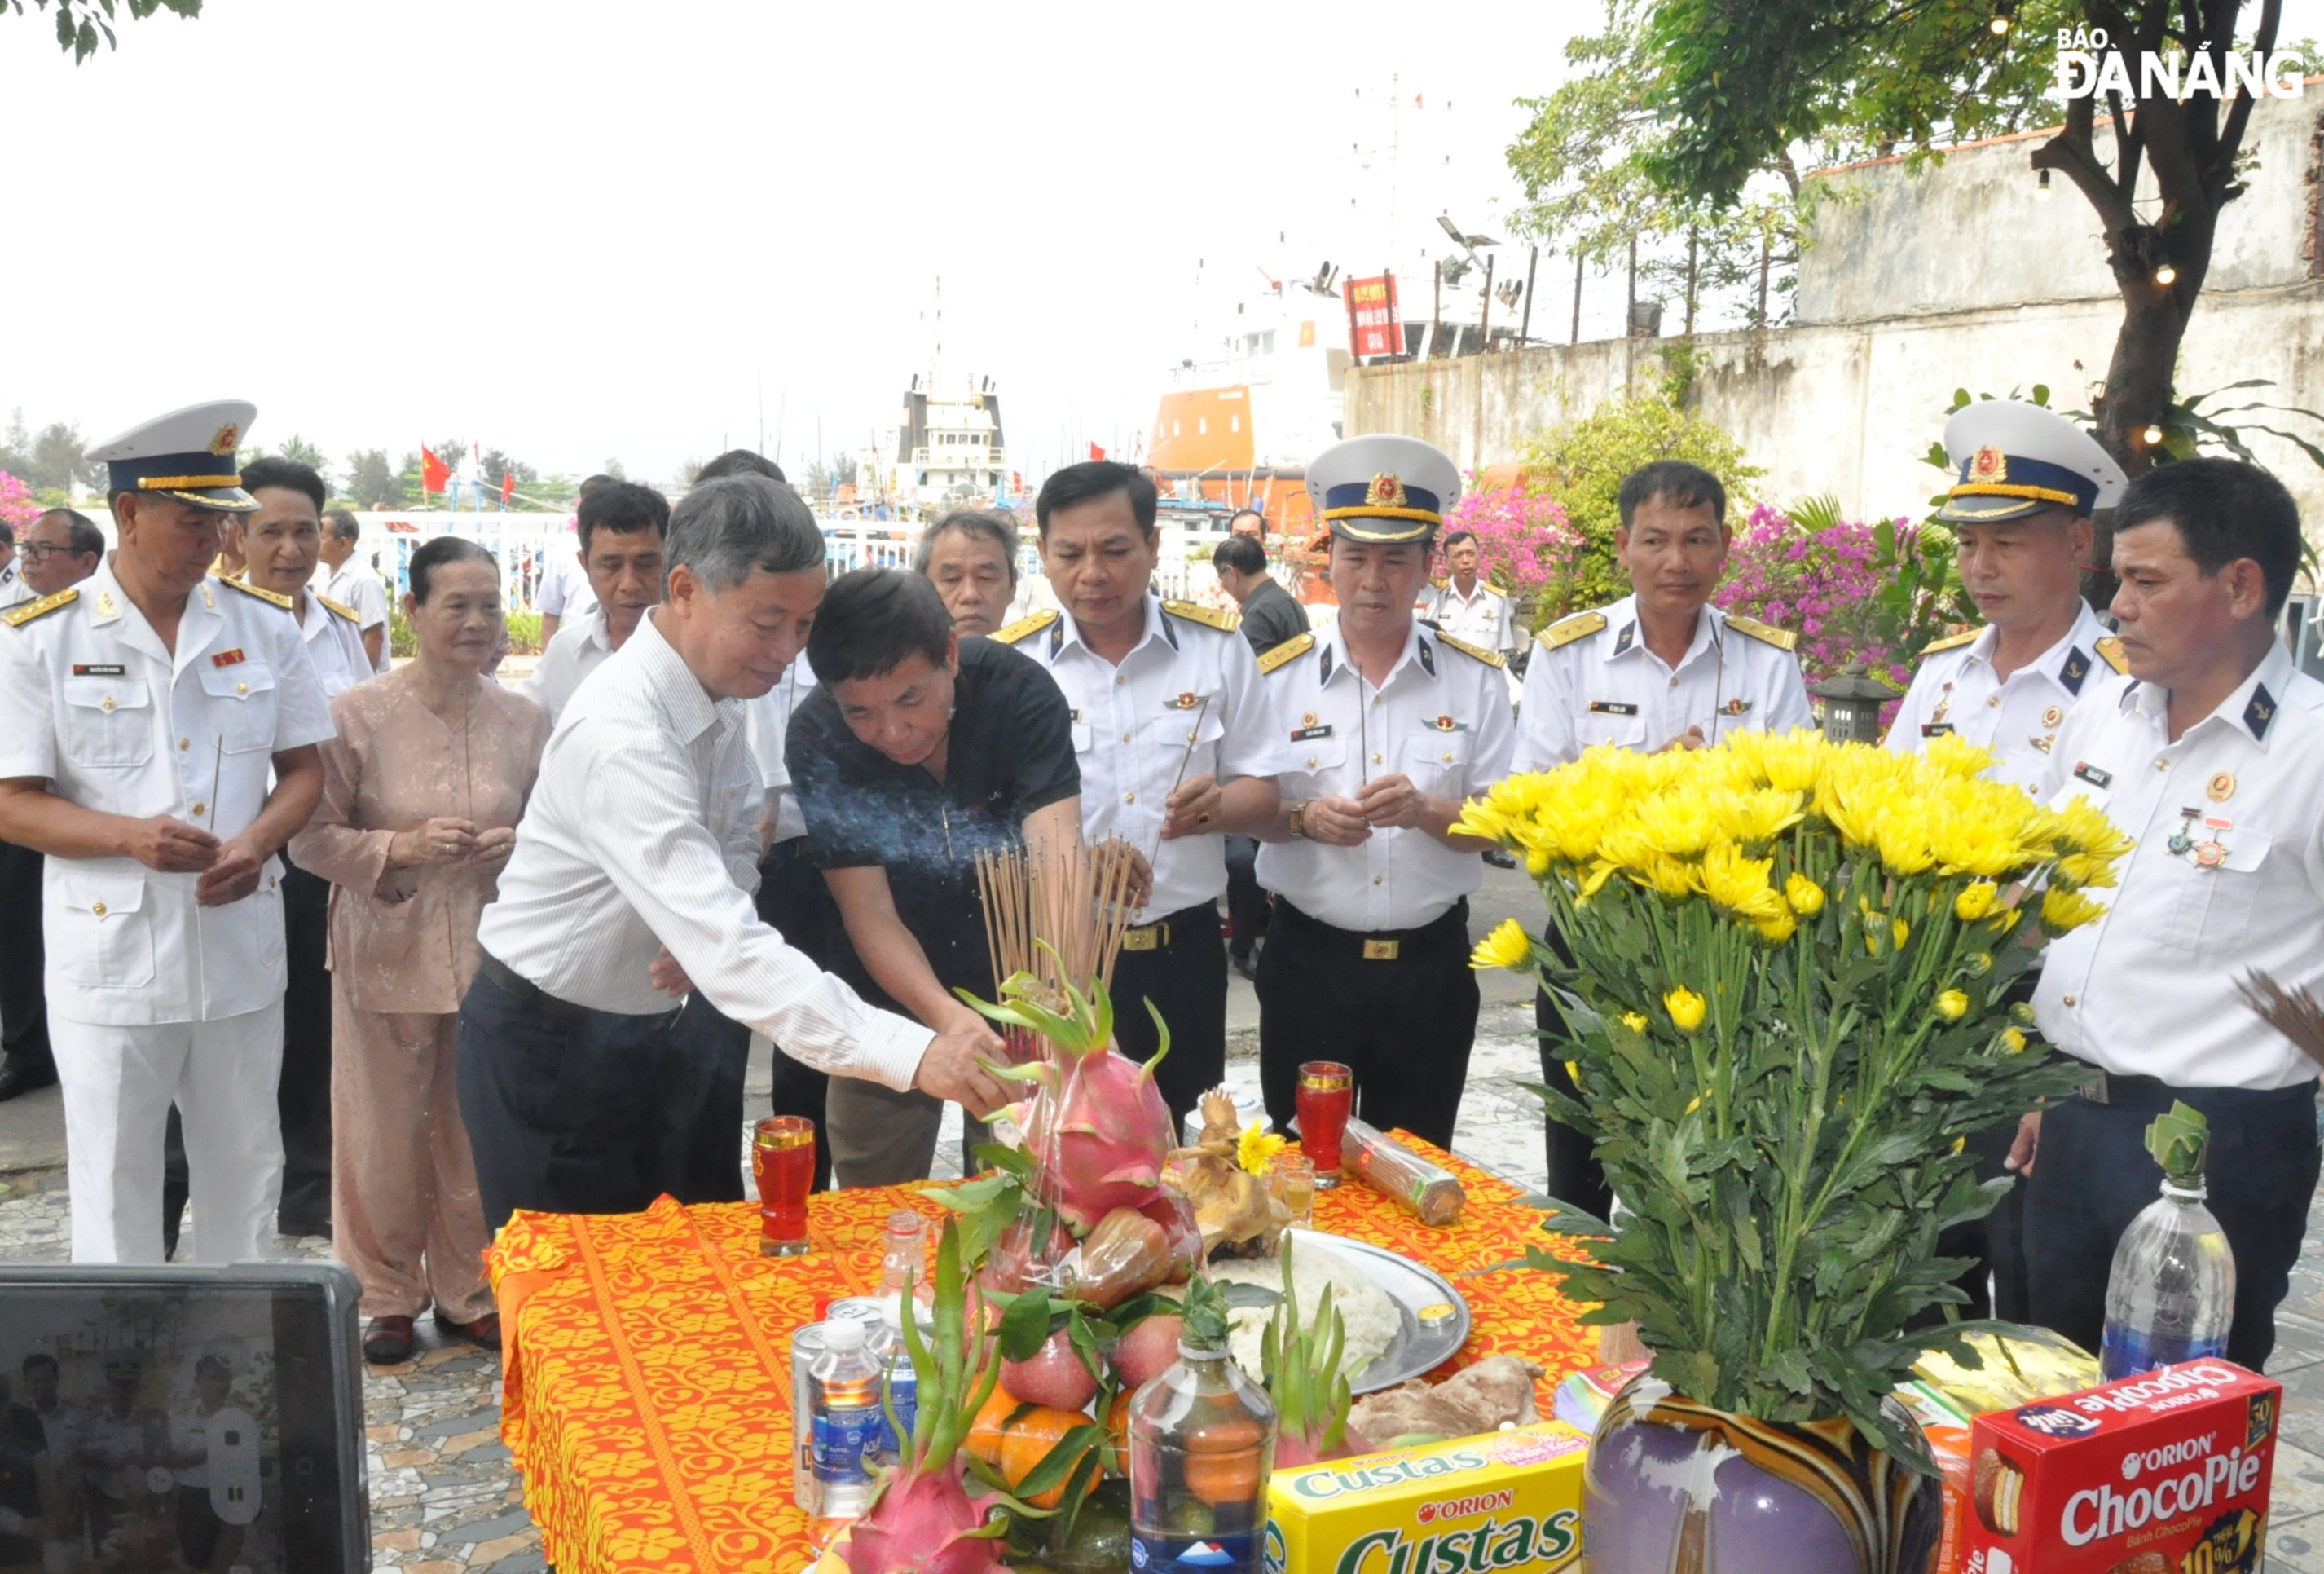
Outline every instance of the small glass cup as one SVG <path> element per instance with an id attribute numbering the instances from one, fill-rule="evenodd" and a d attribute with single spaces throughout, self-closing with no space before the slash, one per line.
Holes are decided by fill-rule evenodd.
<path id="1" fill-rule="evenodd" d="M 1270 1196 L 1285 1204 L 1289 1215 L 1288 1227 L 1310 1228 L 1317 1179 L 1314 1163 L 1302 1153 L 1281 1150 L 1273 1156 L 1268 1180 Z"/>
<path id="2" fill-rule="evenodd" d="M 753 1129 L 752 1157 L 754 1176 L 759 1192 L 762 1228 L 760 1248 L 763 1256 L 803 1255 L 810 1249 L 806 1203 L 814 1180 L 816 1128 L 812 1118 L 796 1116 L 779 1116 L 757 1121 Z"/>
<path id="3" fill-rule="evenodd" d="M 1353 1110 L 1353 1082 L 1351 1068 L 1342 1063 L 1319 1060 L 1301 1063 L 1296 1098 L 1301 1152 L 1314 1168 L 1314 1184 L 1318 1190 L 1333 1189 L 1341 1183 L 1341 1149 L 1344 1127 Z"/>

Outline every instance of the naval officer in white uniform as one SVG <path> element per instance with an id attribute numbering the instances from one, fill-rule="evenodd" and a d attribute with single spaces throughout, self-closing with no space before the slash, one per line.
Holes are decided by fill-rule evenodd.
<path id="1" fill-rule="evenodd" d="M 2015 401 L 1992 400 L 1969 404 L 1948 421 L 1944 444 L 1958 477 L 1938 515 L 1954 530 L 1963 587 L 1986 620 L 1985 626 L 1931 643 L 1884 742 L 1900 753 L 1922 750 L 1932 737 L 1950 734 L 1996 752 L 1993 777 L 2030 787 L 2043 777 L 2064 718 L 2103 673 L 2126 671 L 2122 650 L 2080 594 L 2080 572 L 2093 548 L 2092 510 L 2113 507 L 2127 482 L 2122 469 L 2091 438 L 2052 411 Z"/>
<path id="2" fill-rule="evenodd" d="M 1956 533 L 1960 579 L 1987 625 L 1931 643 L 1884 741 L 1892 751 L 1922 752 L 1934 738 L 1952 735 L 1995 752 L 1990 776 L 2032 789 L 2048 772 L 2060 730 L 2081 699 L 2126 670 L 2123 650 L 2080 594 L 2080 572 L 2093 548 L 2093 509 L 2116 505 L 2127 481 L 2118 465 L 2089 436 L 2051 410 L 2016 401 L 1987 400 L 1967 405 L 1949 419 L 1943 440 L 1957 478 L 1938 514 Z M 1939 1245 L 1942 1255 L 1973 1259 L 1975 1265 L 1956 1282 L 1970 1297 L 1963 1315 L 2027 1320 L 2030 1270 L 2023 1247 L 2024 1185 L 2007 1191 L 1985 1218 L 1948 1227 Z M 2015 1128 L 2006 1126 L 1969 1134 L 1980 1181 L 2002 1177 Z M 2011 998 L 2029 999 L 2040 977 L 2039 965 L 2020 978 Z"/>
<path id="3" fill-rule="evenodd" d="M 285 973 L 280 847 L 310 814 L 322 785 L 317 743 L 333 730 L 296 622 L 273 597 L 208 575 L 227 515 L 252 510 L 234 453 L 255 408 L 233 401 L 188 408 L 135 428 L 90 451 L 106 463 L 119 549 L 84 583 L 8 612 L 0 633 L 0 837 L 46 853 L 43 919 L 51 1032 L 66 1104 L 74 1260 L 159 1263 L 163 1125 L 173 1097 L 182 1111 L 189 1157 L 198 1262 L 223 1263 L 258 1256 L 268 1245 L 282 1165 L 275 1097 Z"/>

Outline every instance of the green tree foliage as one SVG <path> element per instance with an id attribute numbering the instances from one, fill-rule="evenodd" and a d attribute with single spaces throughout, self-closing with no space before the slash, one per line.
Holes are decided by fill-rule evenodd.
<path id="1" fill-rule="evenodd" d="M 1678 407 L 1659 392 L 1637 394 L 1601 405 L 1591 414 L 1528 441 L 1523 458 L 1530 493 L 1554 500 L 1585 542 L 1562 606 L 1545 597 L 1536 615 L 1543 621 L 1563 610 L 1590 608 L 1618 599 L 1630 592 L 1627 574 L 1615 557 L 1613 532 L 1620 523 L 1618 497 L 1622 478 L 1646 463 L 1664 458 L 1695 463 L 1718 477 L 1729 493 L 1727 521 L 1731 524 L 1748 515 L 1753 501 L 1751 486 L 1766 472 L 1748 463 L 1742 445 L 1717 426 Z"/>
<path id="2" fill-rule="evenodd" d="M 400 505 L 404 500 L 401 478 L 389 467 L 384 449 L 357 450 L 347 458 L 346 494 L 358 508 L 377 509 Z"/>
<path id="3" fill-rule="evenodd" d="M 294 462 L 304 464 L 314 469 L 323 480 L 327 492 L 331 485 L 331 474 L 327 458 L 319 447 L 294 432 L 274 452 L 277 457 Z M 266 452 L 263 447 L 254 450 L 250 458 Z"/>
<path id="4" fill-rule="evenodd" d="M 1932 155 L 1950 144 L 2050 123 L 2057 111 L 2042 97 L 2053 81 L 2057 29 L 2104 28 L 2111 49 L 2129 58 L 2132 89 L 2067 99 L 2064 125 L 2030 148 L 2031 169 L 2061 172 L 2094 209 L 2125 311 L 2102 390 L 2093 401 L 2097 439 L 2135 476 L 2153 459 L 2144 432 L 2170 420 L 2177 351 L 2209 269 L 2219 211 L 2245 191 L 2245 139 L 2255 98 L 2190 93 L 2176 97 L 2136 64 L 2143 54 L 2177 55 L 2193 74 L 2202 55 L 2215 81 L 2226 83 L 2231 50 L 2274 51 L 2282 0 L 2024 0 L 2006 35 L 1991 32 L 1996 0 L 1904 0 L 1873 7 L 1854 0 L 1662 0 L 1647 20 L 1646 42 L 1668 114 L 1640 161 L 1655 187 L 1683 200 L 1722 208 L 1738 200 L 1754 171 L 1803 144 Z M 2112 135 L 2098 135 L 2101 112 Z"/>
<path id="5" fill-rule="evenodd" d="M 53 11 L 56 35 L 60 47 L 73 55 L 76 65 L 85 60 L 97 50 L 100 40 L 108 48 L 118 46 L 112 23 L 123 13 L 132 19 L 144 19 L 164 9 L 188 20 L 200 14 L 202 0 L 31 0 L 34 8 L 42 12 Z M 25 14 L 25 0 L 0 0 L 0 14 Z"/>

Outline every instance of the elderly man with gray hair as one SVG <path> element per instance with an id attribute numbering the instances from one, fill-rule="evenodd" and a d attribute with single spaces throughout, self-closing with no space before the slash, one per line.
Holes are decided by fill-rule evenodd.
<path id="1" fill-rule="evenodd" d="M 460 1009 L 457 1077 L 488 1227 L 496 1229 L 516 1208 L 560 1212 L 632 1212 L 650 1204 L 668 1169 L 666 1122 L 641 1118 L 641 1102 L 662 1088 L 691 1086 L 693 1057 L 719 1051 L 689 1042 L 676 999 L 698 991 L 724 1015 L 755 1027 L 818 1069 L 958 1101 L 980 1116 L 1006 1102 L 1001 1088 L 976 1061 L 982 1034 L 943 1034 L 867 1005 L 848 985 L 822 972 L 758 917 L 751 897 L 758 878 L 760 786 L 743 728 L 743 704 L 770 691 L 801 650 L 825 589 L 825 544 L 807 506 L 787 486 L 757 476 L 733 476 L 695 487 L 674 510 L 666 546 L 665 597 L 573 700 L 549 745 L 494 902 L 481 916 L 482 967 Z"/>
<path id="2" fill-rule="evenodd" d="M 1004 624 L 1018 585 L 1019 528 L 1013 515 L 1000 511 L 956 510 L 945 514 L 926 529 L 916 550 L 912 570 L 936 585 L 960 637 L 991 636 Z"/>

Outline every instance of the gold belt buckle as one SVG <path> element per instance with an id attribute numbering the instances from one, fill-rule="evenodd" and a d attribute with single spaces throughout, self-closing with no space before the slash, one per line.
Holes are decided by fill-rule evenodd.
<path id="1" fill-rule="evenodd" d="M 1367 938 L 1363 943 L 1363 958 L 1368 960 L 1397 960 L 1399 955 L 1400 940 L 1393 939 L 1379 939 Z"/>
<path id="2" fill-rule="evenodd" d="M 1162 922 L 1126 931 L 1122 940 L 1122 949 L 1128 951 L 1150 951 L 1158 949 L 1165 940 L 1167 925 Z"/>

